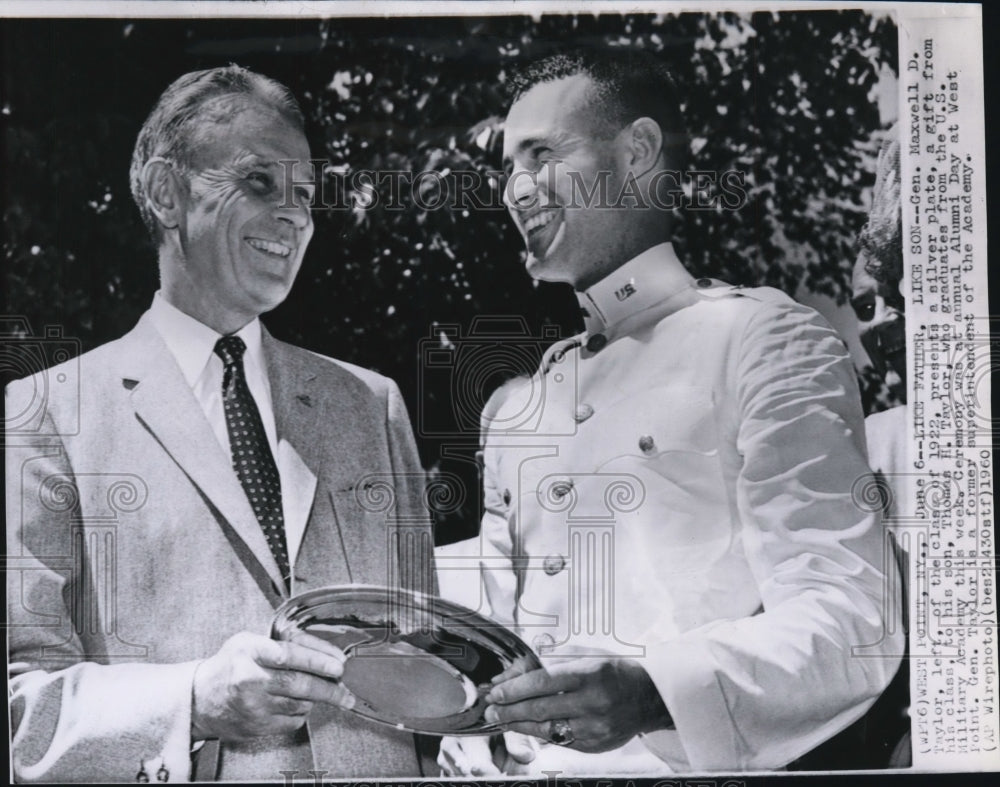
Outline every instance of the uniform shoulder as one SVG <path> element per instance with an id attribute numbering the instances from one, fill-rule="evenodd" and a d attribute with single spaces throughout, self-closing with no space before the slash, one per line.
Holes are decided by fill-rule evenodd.
<path id="1" fill-rule="evenodd" d="M 694 281 L 692 286 L 702 300 L 711 301 L 740 298 L 749 300 L 753 302 L 786 305 L 794 305 L 796 302 L 784 292 L 775 288 L 765 286 L 757 287 L 748 287 L 741 285 L 733 285 L 720 280 L 705 278 L 701 278 Z"/>
<path id="2" fill-rule="evenodd" d="M 582 344 L 585 334 L 579 334 L 579 335 L 560 340 L 552 344 L 544 353 L 540 365 L 540 371 L 543 375 L 547 373 L 552 364 L 561 362 L 567 354 L 578 351 Z"/>
<path id="3" fill-rule="evenodd" d="M 755 316 L 760 317 L 795 314 L 802 318 L 818 320 L 820 324 L 827 325 L 823 317 L 812 307 L 800 303 L 783 291 L 769 286 L 749 287 L 728 284 L 714 279 L 697 279 L 694 285 L 696 291 L 702 302 L 714 302 L 725 303 L 736 309 L 744 311 L 751 317 Z"/>
<path id="4" fill-rule="evenodd" d="M 560 363 L 567 354 L 578 351 L 581 343 L 580 336 L 556 341 L 545 350 L 540 361 L 538 369 L 531 375 L 518 375 L 502 383 L 490 396 L 483 408 L 481 416 L 481 438 L 485 442 L 485 436 L 507 402 L 514 400 L 514 406 L 519 407 L 524 404 L 524 397 L 531 397 L 533 391 L 539 390 L 534 386 L 538 378 L 545 376 L 553 364 Z M 522 397 L 519 404 L 517 397 Z"/>
<path id="5" fill-rule="evenodd" d="M 783 306 L 796 306 L 800 305 L 784 291 L 768 286 L 760 286 L 762 287 L 739 288 L 738 290 L 743 296 L 762 303 L 767 304 Z"/>
<path id="6" fill-rule="evenodd" d="M 702 308 L 711 310 L 708 318 L 717 329 L 737 341 L 732 350 L 739 356 L 756 357 L 752 347 L 769 348 L 770 353 L 781 347 L 790 347 L 793 342 L 798 349 L 808 346 L 840 355 L 847 352 L 844 340 L 821 313 L 811 306 L 796 301 L 786 293 L 773 287 L 743 287 L 713 282 L 711 286 L 699 286 L 700 280 L 695 285 Z"/>
<path id="7" fill-rule="evenodd" d="M 807 324 L 826 331 L 834 331 L 827 318 L 814 307 L 795 300 L 785 292 L 771 287 L 748 288 L 746 297 L 755 301 L 759 306 L 757 310 L 758 319 L 779 319 L 791 324 Z"/>

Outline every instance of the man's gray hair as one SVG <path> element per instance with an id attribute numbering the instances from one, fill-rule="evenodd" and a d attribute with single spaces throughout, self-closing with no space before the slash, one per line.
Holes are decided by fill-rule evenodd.
<path id="1" fill-rule="evenodd" d="M 192 166 L 197 133 L 207 126 L 230 119 L 246 97 L 251 97 L 271 107 L 294 127 L 304 132 L 304 116 L 295 98 L 289 89 L 277 81 L 239 66 L 232 65 L 187 73 L 175 80 L 163 93 L 141 129 L 136 142 L 130 168 L 130 186 L 133 199 L 154 242 L 159 241 L 160 229 L 156 217 L 149 208 L 142 178 L 143 169 L 150 159 L 158 157 L 168 160 L 183 171 Z"/>

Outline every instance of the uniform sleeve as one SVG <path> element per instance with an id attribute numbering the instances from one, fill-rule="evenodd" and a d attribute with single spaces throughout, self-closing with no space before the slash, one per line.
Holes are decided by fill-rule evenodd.
<path id="1" fill-rule="evenodd" d="M 12 775 L 15 781 L 79 782 L 134 781 L 143 762 L 152 781 L 161 765 L 167 770 L 169 781 L 187 781 L 190 769 L 190 718 L 193 675 L 197 662 L 175 664 L 111 663 L 100 653 L 87 653 L 77 632 L 92 624 L 83 613 L 94 605 L 109 600 L 94 598 L 95 589 L 86 587 L 68 548 L 79 509 L 74 477 L 62 444 L 14 444 L 8 435 L 5 460 L 6 467 L 8 660 Z M 19 395 L 32 396 L 29 383 L 14 383 L 7 390 L 8 413 Z M 57 434 L 49 415 L 40 415 L 39 434 Z"/>
<path id="2" fill-rule="evenodd" d="M 734 492 L 741 522 L 744 553 L 760 591 L 763 611 L 752 617 L 714 622 L 650 649 L 648 669 L 671 714 L 690 765 L 695 770 L 771 769 L 783 766 L 849 725 L 863 714 L 888 683 L 897 668 L 903 646 L 902 631 L 887 632 L 883 621 L 898 599 L 886 598 L 886 573 L 897 570 L 884 544 L 878 514 L 855 502 L 855 493 L 870 475 L 864 453 L 863 420 L 852 366 L 840 339 L 813 311 L 798 306 L 765 304 L 750 318 L 733 360 L 735 413 L 737 450 L 742 460 Z M 648 738 L 654 751 L 656 738 L 657 732 Z"/>

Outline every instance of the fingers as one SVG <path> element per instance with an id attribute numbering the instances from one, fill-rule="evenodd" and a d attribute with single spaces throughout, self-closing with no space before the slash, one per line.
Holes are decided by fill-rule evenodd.
<path id="1" fill-rule="evenodd" d="M 325 703 L 347 709 L 354 707 L 356 701 L 354 695 L 340 682 L 293 670 L 269 670 L 269 678 L 266 688 L 267 693 L 277 697 Z"/>
<path id="2" fill-rule="evenodd" d="M 303 717 L 308 715 L 312 708 L 314 703 L 308 700 L 295 699 L 290 697 L 278 696 L 271 701 L 271 710 L 275 715 L 279 715 L 293 717 Z"/>
<path id="3" fill-rule="evenodd" d="M 524 657 L 517 657 L 506 670 L 491 679 L 491 683 L 495 685 L 539 668 L 532 666 L 530 662 Z"/>
<path id="4" fill-rule="evenodd" d="M 530 736 L 545 741 L 550 740 L 551 729 L 549 720 L 540 722 L 524 720 L 506 723 L 504 724 L 505 735 L 511 735 Z M 525 761 L 529 762 L 534 758 L 534 751 L 532 750 L 530 759 Z M 512 758 L 520 762 L 518 759 L 511 754 Z"/>
<path id="5" fill-rule="evenodd" d="M 437 762 L 446 776 L 484 776 L 501 775 L 500 769 L 493 763 L 489 737 L 466 737 L 468 738 L 446 737 L 442 738 Z"/>
<path id="6" fill-rule="evenodd" d="M 527 764 L 533 761 L 536 756 L 536 748 L 532 737 L 516 732 L 504 732 L 503 737 L 507 755 L 518 764 Z"/>
<path id="7" fill-rule="evenodd" d="M 516 729 L 512 724 L 516 722 L 546 722 L 556 719 L 571 719 L 582 715 L 583 711 L 577 697 L 560 694 L 504 705 L 492 705 L 487 707 L 484 717 L 487 722 L 504 725 L 504 729 Z"/>
<path id="8" fill-rule="evenodd" d="M 338 680 L 343 672 L 344 655 L 338 649 L 311 635 L 302 636 L 294 642 L 277 642 L 251 632 L 241 632 L 229 638 L 216 654 L 203 661 L 195 671 L 192 689 L 192 735 L 194 739 L 215 738 L 230 741 L 292 731 L 302 726 L 315 703 L 320 702 L 349 709 L 356 703 L 354 697 Z"/>
<path id="9" fill-rule="evenodd" d="M 298 631 L 293 634 L 290 641 L 329 655 L 338 660 L 342 663 L 346 660 L 346 656 L 342 650 L 323 638 L 304 631 Z"/>
<path id="10" fill-rule="evenodd" d="M 251 643 L 253 660 L 267 673 L 266 693 L 276 697 L 324 703 L 347 709 L 353 708 L 357 700 L 338 680 L 343 675 L 344 654 L 338 648 L 316 636 L 301 632 L 291 641 L 274 641 L 266 638 L 256 639 Z"/>
<path id="11" fill-rule="evenodd" d="M 257 642 L 253 658 L 259 665 L 272 669 L 297 671 L 331 679 L 339 679 L 343 673 L 344 655 L 340 650 L 313 635 L 301 634 L 293 641 L 275 641 L 264 638 Z"/>
<path id="12" fill-rule="evenodd" d="M 545 697 L 579 689 L 582 683 L 581 677 L 576 673 L 568 672 L 553 674 L 542 669 L 537 669 L 494 685 L 486 697 L 487 702 L 494 705 L 511 704 L 532 698 Z"/>
<path id="13" fill-rule="evenodd" d="M 507 729 L 544 739 L 548 739 L 548 721 L 555 719 L 571 719 L 581 715 L 580 696 L 573 693 L 583 684 L 577 673 L 550 673 L 542 669 L 536 669 L 493 686 L 486 699 L 490 704 L 484 715 L 485 720 L 491 723 L 500 723 Z"/>
<path id="14" fill-rule="evenodd" d="M 571 748 L 587 752 L 605 751 L 622 745 L 629 740 L 631 736 L 615 735 L 606 722 L 584 718 L 568 719 L 573 739 L 564 745 Z M 553 742 L 552 721 L 520 721 L 505 725 L 508 731 L 504 735 L 522 735 L 545 741 Z"/>

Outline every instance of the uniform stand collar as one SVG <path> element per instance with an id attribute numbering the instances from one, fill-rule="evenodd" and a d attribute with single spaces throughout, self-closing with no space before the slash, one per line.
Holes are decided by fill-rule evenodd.
<path id="1" fill-rule="evenodd" d="M 642 313 L 684 291 L 689 291 L 694 280 L 677 257 L 672 245 L 668 242 L 649 248 L 585 291 L 576 293 L 586 327 L 588 345 L 595 344 L 589 349 L 595 350 L 622 331 L 616 329 L 626 320 Z M 657 316 L 662 317 L 661 310 L 657 310 Z"/>

